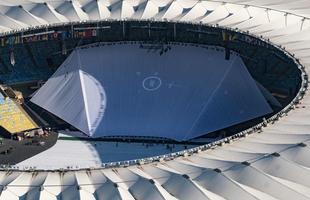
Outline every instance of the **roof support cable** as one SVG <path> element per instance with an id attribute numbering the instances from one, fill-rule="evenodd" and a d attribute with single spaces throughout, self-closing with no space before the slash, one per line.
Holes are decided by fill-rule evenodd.
<path id="1" fill-rule="evenodd" d="M 244 7 L 249 17 L 250 20 L 252 17 L 248 8 L 251 7 L 249 5 L 245 5 Z"/>
<path id="2" fill-rule="evenodd" d="M 269 14 L 269 9 L 266 9 L 267 18 L 269 23 L 271 22 Z"/>
<path id="3" fill-rule="evenodd" d="M 286 13 L 284 14 L 285 20 L 285 25 L 287 28 L 288 24 L 288 13 Z"/>
<path id="4" fill-rule="evenodd" d="M 301 24 L 300 31 L 304 30 L 303 29 L 303 28 L 306 18 L 302 18 L 301 20 Z"/>

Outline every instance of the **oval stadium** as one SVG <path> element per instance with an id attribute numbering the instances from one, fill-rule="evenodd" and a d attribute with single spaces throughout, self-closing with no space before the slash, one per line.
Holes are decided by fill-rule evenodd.
<path id="1" fill-rule="evenodd" d="M 310 0 L 289 0 L 223 0 L 57 0 L 0 0 L 0 200 L 108 200 L 113 199 L 136 200 L 186 200 L 190 199 L 209 200 L 310 200 L 310 116 L 308 88 L 308 69 L 310 65 Z"/>

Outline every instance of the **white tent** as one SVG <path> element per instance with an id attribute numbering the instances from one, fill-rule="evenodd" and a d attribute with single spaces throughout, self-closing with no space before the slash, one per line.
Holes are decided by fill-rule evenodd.
<path id="1" fill-rule="evenodd" d="M 31 101 L 64 120 L 88 135 L 97 137 L 104 136 L 142 136 L 163 137 L 178 140 L 185 140 L 193 138 L 255 118 L 265 115 L 272 111 L 256 84 L 250 75 L 240 57 L 233 53 L 230 60 L 225 60 L 224 51 L 215 51 L 214 47 L 206 48 L 190 46 L 186 47 L 178 45 L 172 45 L 172 49 L 162 55 L 157 51 L 149 51 L 136 44 L 126 44 L 106 45 L 102 44 L 98 46 L 91 45 L 83 48 L 76 49 L 47 82 L 34 96 Z"/>

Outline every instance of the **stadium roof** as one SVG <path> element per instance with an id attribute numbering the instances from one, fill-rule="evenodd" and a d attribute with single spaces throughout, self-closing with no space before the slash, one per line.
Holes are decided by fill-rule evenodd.
<path id="1" fill-rule="evenodd" d="M 71 199 L 189 199 L 193 198 L 202 199 L 310 199 L 310 121 L 310 97 L 307 93 L 299 106 L 275 123 L 271 124 L 260 133 L 256 133 L 217 148 L 196 153 L 189 157 L 182 157 L 169 161 L 125 168 L 71 171 L 67 172 L 17 171 L 0 171 L 0 199 Z M 74 1 L 50 1 L 45 4 L 28 1 L 7 1 L 0 2 L 0 31 L 8 31 L 35 25 L 73 21 L 93 20 L 111 18 L 118 19 L 125 18 L 146 19 L 150 18 L 200 22 L 234 28 L 267 38 L 272 42 L 283 47 L 297 58 L 308 72 L 310 65 L 310 1 L 306 0 L 289 1 L 285 0 L 229 1 L 225 3 L 216 1 L 168 1 L 160 0 L 138 1 L 90 1 L 86 0 Z M 7 7 L 13 4 L 17 6 Z"/>

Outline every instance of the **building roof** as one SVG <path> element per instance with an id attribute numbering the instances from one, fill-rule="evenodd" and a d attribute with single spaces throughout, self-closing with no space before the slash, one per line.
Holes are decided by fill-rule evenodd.
<path id="1" fill-rule="evenodd" d="M 310 193 L 310 124 L 309 120 L 310 114 L 310 97 L 307 93 L 299 104 L 285 116 L 274 123 L 270 124 L 259 133 L 255 133 L 215 148 L 197 152 L 190 156 L 179 157 L 172 160 L 124 168 L 100 169 L 94 169 L 59 172 L 1 170 L 0 175 L 0 199 L 116 199 L 189 199 L 193 197 L 200 199 L 298 199 L 310 199 Z M 50 1 L 45 4 L 32 1 L 7 1 L 2 0 L 0 8 L 0 31 L 7 31 L 27 27 L 31 25 L 40 25 L 73 21 L 95 20 L 111 18 L 118 19 L 132 18 L 137 19 L 163 19 L 217 24 L 224 27 L 235 28 L 268 39 L 273 43 L 283 47 L 297 58 L 304 67 L 307 73 L 310 66 L 310 1 L 306 0 L 289 1 L 285 0 L 274 0 L 224 1 L 183 1 L 179 0 L 173 1 L 160 0 L 138 1 L 92 1 L 88 0 L 72 1 Z"/>

